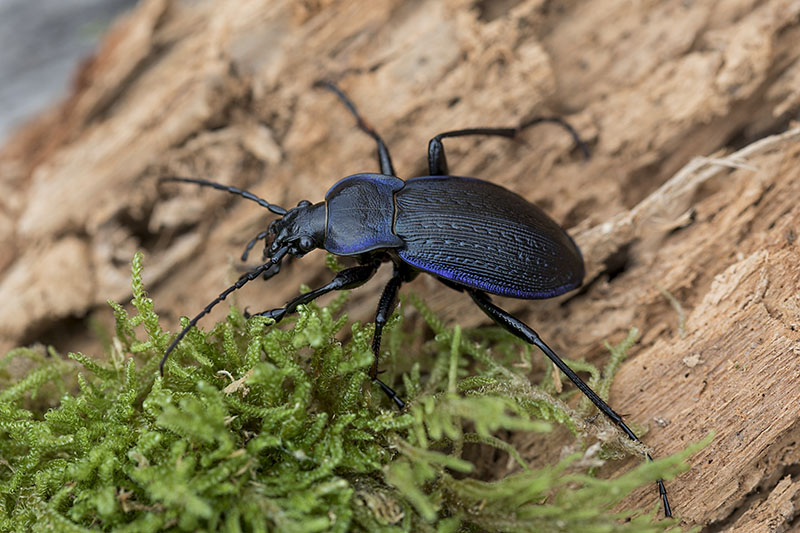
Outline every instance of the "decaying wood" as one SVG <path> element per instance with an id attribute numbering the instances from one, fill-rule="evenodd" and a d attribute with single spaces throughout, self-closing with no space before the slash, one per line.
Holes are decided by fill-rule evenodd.
<path id="1" fill-rule="evenodd" d="M 612 388 L 611 405 L 650 428 L 644 440 L 659 456 L 674 452 L 714 431 L 716 440 L 692 459 L 692 469 L 667 485 L 676 511 L 686 523 L 708 525 L 710 531 L 782 531 L 797 525 L 800 416 L 800 131 L 791 121 L 800 106 L 800 5 L 787 0 L 541 2 L 400 1 L 310 2 L 243 0 L 232 2 L 146 0 L 110 30 L 97 55 L 82 67 L 69 100 L 16 134 L 0 155 L 0 353 L 23 342 L 48 341 L 61 350 L 101 351 L 75 318 L 109 321 L 105 301 L 129 298 L 129 259 L 139 248 L 147 253 L 146 282 L 167 328 L 176 329 L 179 315 L 193 314 L 238 275 L 237 257 L 244 243 L 264 227 L 265 213 L 256 206 L 210 191 L 156 185 L 157 176 L 180 173 L 246 187 L 278 204 L 291 206 L 301 199 L 318 200 L 335 180 L 350 173 L 375 170 L 374 148 L 330 94 L 309 88 L 321 76 L 339 81 L 386 139 L 402 177 L 425 174 L 425 141 L 438 132 L 461 127 L 514 125 L 540 113 L 566 117 L 592 145 L 593 157 L 586 163 L 559 128 L 543 126 L 525 133 L 523 144 L 497 139 L 447 140 L 451 171 L 490 179 L 522 194 L 571 229 L 587 258 L 586 288 L 551 302 L 502 301 L 524 317 L 565 357 L 604 360 L 603 340 L 619 341 L 633 325 L 644 333 Z M 318 252 L 285 268 L 279 283 L 251 284 L 235 300 L 254 309 L 276 306 L 295 293 L 300 283 L 319 285 L 329 276 Z M 411 286 L 447 317 L 469 327 L 487 322 L 467 298 L 422 277 Z M 367 321 L 373 312 L 385 273 L 352 295 L 351 316 Z M 628 504 L 650 506 L 656 494 L 643 488 Z M 665 294 L 673 296 L 686 315 L 679 328 L 679 315 Z M 223 305 L 205 324 L 226 313 Z"/>

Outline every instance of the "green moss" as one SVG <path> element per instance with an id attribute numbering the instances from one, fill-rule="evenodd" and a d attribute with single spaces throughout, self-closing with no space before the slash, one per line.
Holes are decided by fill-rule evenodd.
<path id="1" fill-rule="evenodd" d="M 372 325 L 353 324 L 349 342 L 338 342 L 347 321 L 341 313 L 345 293 L 324 309 L 310 304 L 278 328 L 258 316 L 248 321 L 235 309 L 209 332 L 192 330 L 169 359 L 163 379 L 157 367 L 171 337 L 162 330 L 141 282 L 142 255 L 133 260 L 133 316 L 113 302 L 117 330 L 104 359 L 71 353 L 67 359 L 27 349 L 12 350 L 0 363 L 0 531 L 269 531 L 292 532 L 339 531 L 662 531 L 675 522 L 656 519 L 655 478 L 669 479 L 687 468 L 684 461 L 702 442 L 674 456 L 643 464 L 613 480 L 596 479 L 579 468 L 580 452 L 544 469 L 531 469 L 517 450 L 500 436 L 513 432 L 546 432 L 554 422 L 568 426 L 583 448 L 601 424 L 584 422 L 590 407 L 574 409 L 542 387 L 536 387 L 514 365 L 531 351 L 496 329 L 468 331 L 447 327 L 416 298 L 408 298 L 388 324 L 384 340 L 390 354 L 383 379 L 397 388 L 410 406 L 398 414 L 368 378 Z M 491 446 L 510 455 L 518 466 L 516 472 L 492 482 L 474 478 L 475 466 L 461 453 L 465 445 Z M 411 302 L 435 333 L 418 356 L 408 354 L 412 334 L 402 327 L 403 311 Z M 648 512 L 610 512 L 633 488 L 653 484 L 653 509 Z M 633 338 L 614 355 L 605 372 L 590 368 L 597 389 L 604 392 Z M 19 359 L 29 359 L 26 375 L 12 382 L 5 367 Z M 616 437 L 606 448 L 640 453 Z M 77 376 L 76 388 L 70 387 L 71 376 Z"/>

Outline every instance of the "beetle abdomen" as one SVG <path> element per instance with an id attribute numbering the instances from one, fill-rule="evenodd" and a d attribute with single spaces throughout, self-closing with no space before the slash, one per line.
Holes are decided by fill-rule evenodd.
<path id="1" fill-rule="evenodd" d="M 526 299 L 538 299 L 556 296 L 578 287 L 582 282 L 584 271 L 582 256 L 576 245 L 564 230 L 536 206 L 503 187 L 478 179 L 447 176 L 429 176 L 407 180 L 404 188 L 395 193 L 396 212 L 394 231 L 406 244 L 398 253 L 403 260 L 415 267 L 459 284 L 495 294 Z"/>

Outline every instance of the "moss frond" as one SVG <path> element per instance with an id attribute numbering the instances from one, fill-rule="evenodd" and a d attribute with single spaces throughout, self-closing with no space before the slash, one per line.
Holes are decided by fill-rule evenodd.
<path id="1" fill-rule="evenodd" d="M 554 423 L 567 425 L 582 442 L 588 439 L 583 416 L 549 391 L 533 385 L 517 365 L 521 352 L 526 358 L 532 351 L 498 330 L 468 331 L 446 325 L 415 296 L 404 301 L 385 329 L 387 380 L 409 404 L 398 414 L 370 379 L 372 325 L 353 324 L 346 333 L 345 293 L 325 308 L 309 303 L 277 327 L 267 318 L 245 319 L 236 309 L 207 332 L 193 328 L 174 352 L 161 378 L 157 367 L 171 337 L 163 331 L 142 283 L 142 255 L 133 259 L 133 314 L 111 302 L 117 326 L 105 359 L 78 353 L 44 358 L 37 350 L 16 349 L 0 360 L 0 531 L 275 531 L 286 532 L 349 531 L 662 531 L 676 524 L 644 512 L 609 511 L 635 488 L 686 470 L 685 459 L 704 442 L 673 456 L 642 465 L 613 480 L 596 479 L 579 467 L 581 452 L 545 468 L 532 468 L 505 437 L 511 432 L 548 432 Z M 518 467 L 496 480 L 481 479 L 464 446 L 488 446 L 511 458 Z M 405 331 L 402 314 L 414 306 L 433 332 L 433 340 L 422 344 L 422 354 L 406 353 L 420 333 Z M 629 345 L 622 345 L 603 372 L 587 367 L 603 395 Z M 27 359 L 27 373 L 13 382 L 4 368 L 15 359 Z M 59 392 L 49 404 L 30 400 L 45 389 Z M 396 362 L 409 371 L 393 375 Z"/>

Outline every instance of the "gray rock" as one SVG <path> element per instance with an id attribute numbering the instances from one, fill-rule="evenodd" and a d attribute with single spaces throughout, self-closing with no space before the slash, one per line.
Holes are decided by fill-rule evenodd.
<path id="1" fill-rule="evenodd" d="M 135 5 L 136 0 L 0 0 L 0 144 L 9 134 L 13 128 L 56 101 L 65 96 L 77 64 L 91 54 L 103 32 L 119 13 Z"/>

